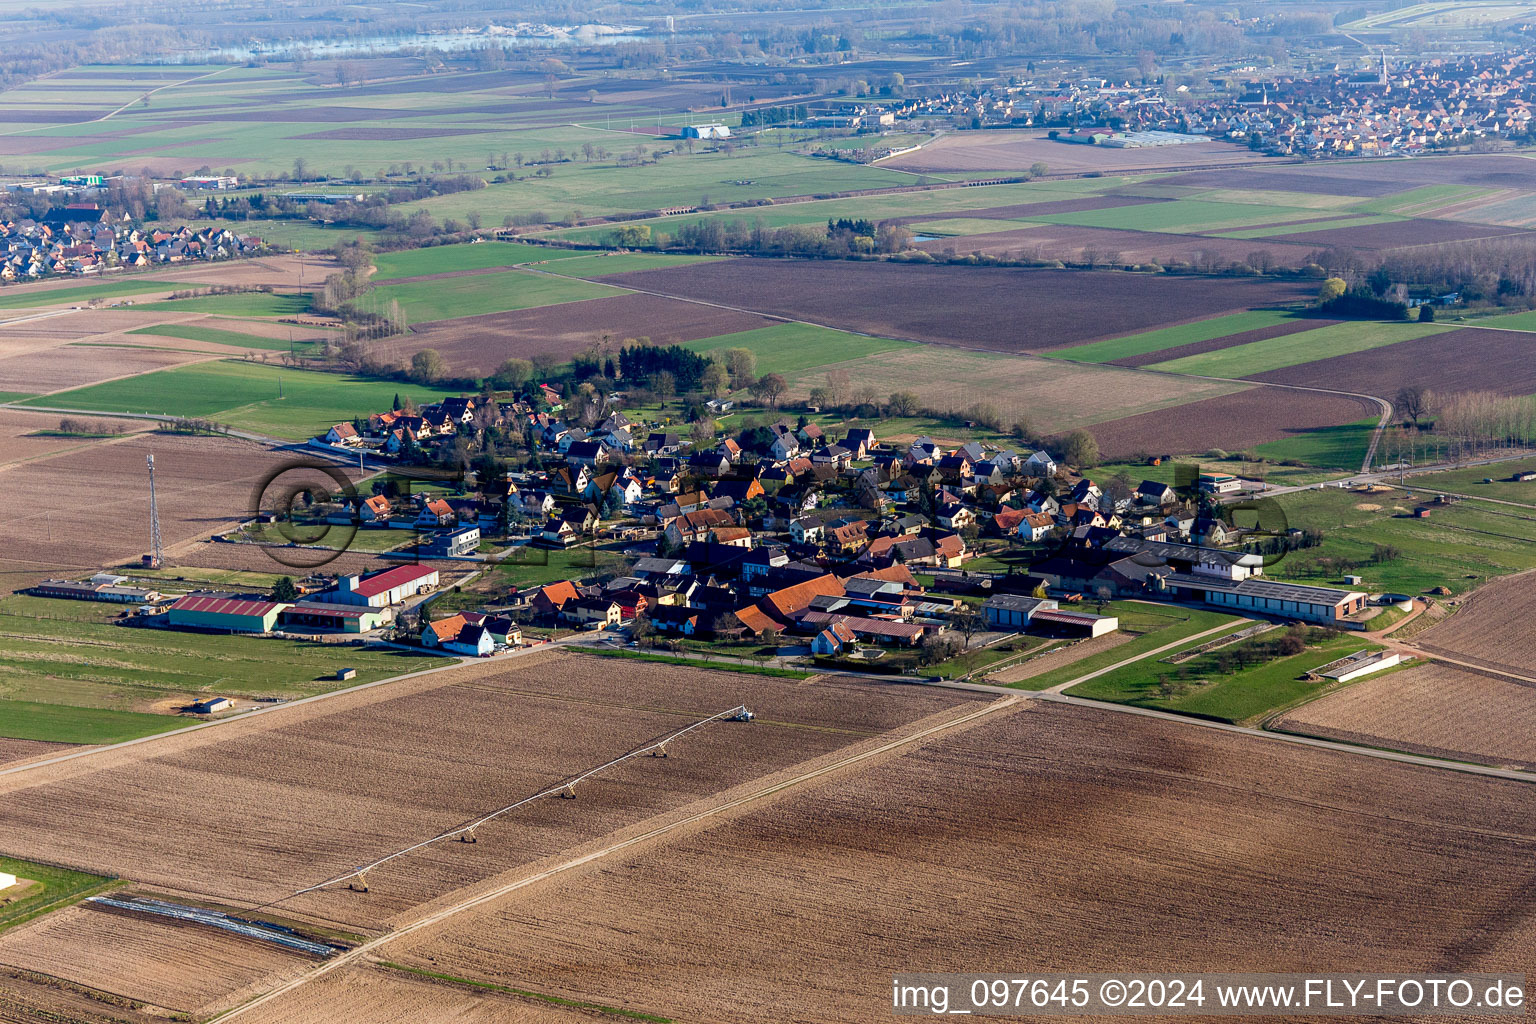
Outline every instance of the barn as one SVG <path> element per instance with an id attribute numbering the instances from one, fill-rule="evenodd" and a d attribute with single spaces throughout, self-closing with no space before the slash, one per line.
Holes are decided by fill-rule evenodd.
<path id="1" fill-rule="evenodd" d="M 172 627 L 227 632 L 256 633 L 270 632 L 274 627 L 281 612 L 290 605 L 284 603 L 247 599 L 232 595 L 207 594 L 182 597 L 169 608 L 169 623 Z"/>
<path id="2" fill-rule="evenodd" d="M 377 608 L 387 607 L 436 586 L 440 580 L 437 570 L 416 564 L 405 564 L 364 576 L 352 575 L 340 577 L 336 590 L 325 593 L 325 603 L 369 606 Z"/>

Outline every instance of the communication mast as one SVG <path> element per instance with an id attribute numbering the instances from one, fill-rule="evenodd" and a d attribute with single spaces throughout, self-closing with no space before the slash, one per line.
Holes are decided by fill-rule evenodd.
<path id="1" fill-rule="evenodd" d="M 159 568 L 162 563 L 162 543 L 158 513 L 155 482 L 155 457 L 150 453 L 147 457 L 150 489 L 150 553 L 145 557 L 145 561 L 150 568 Z"/>

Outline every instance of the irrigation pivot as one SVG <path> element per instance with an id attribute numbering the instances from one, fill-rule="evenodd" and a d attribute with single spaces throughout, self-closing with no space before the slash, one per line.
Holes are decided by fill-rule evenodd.
<path id="1" fill-rule="evenodd" d="M 749 722 L 756 716 L 744 705 L 737 705 L 645 743 L 600 765 L 586 770 L 564 781 L 431 837 L 398 850 L 346 872 L 254 908 L 259 911 L 302 895 L 345 883 L 349 890 L 365 893 L 369 891 L 366 875 L 384 864 L 437 843 L 453 840 L 469 843 L 478 843 L 478 828 L 517 809 L 548 797 L 575 799 L 578 785 L 629 760 L 656 753 L 666 757 L 668 747 L 687 734 L 713 723 L 726 721 Z"/>

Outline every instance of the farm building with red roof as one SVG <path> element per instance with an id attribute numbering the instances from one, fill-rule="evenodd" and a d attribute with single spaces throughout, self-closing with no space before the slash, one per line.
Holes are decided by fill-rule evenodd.
<path id="1" fill-rule="evenodd" d="M 229 632 L 264 633 L 273 629 L 281 611 L 290 606 L 285 603 L 249 599 L 227 594 L 195 594 L 179 599 L 169 609 L 169 624 L 174 628 L 198 629 Z"/>
<path id="2" fill-rule="evenodd" d="M 353 575 L 340 577 L 336 590 L 326 593 L 323 599 L 330 603 L 387 607 L 436 586 L 439 581 L 438 570 L 418 564 L 405 564 L 363 576 Z"/>

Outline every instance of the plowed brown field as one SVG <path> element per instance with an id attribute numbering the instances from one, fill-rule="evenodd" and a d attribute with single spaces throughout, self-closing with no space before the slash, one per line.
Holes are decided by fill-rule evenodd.
<path id="1" fill-rule="evenodd" d="M 1478 763 L 1536 769 L 1536 688 L 1435 662 L 1366 679 L 1284 715 L 1272 727 L 1285 731 Z"/>
<path id="2" fill-rule="evenodd" d="M 391 959 L 433 970 L 685 1020 L 732 1021 L 888 1021 L 891 975 L 901 971 L 1274 970 L 1475 969 L 1529 971 L 1536 874 L 1530 854 L 1536 793 L 1530 786 L 1393 764 L 1091 709 L 1038 705 L 929 742 L 880 763 L 650 848 L 613 856 L 583 871 L 450 918 L 389 946 Z"/>
<path id="3" fill-rule="evenodd" d="M 773 321 L 747 313 L 647 294 L 629 294 L 439 322 L 414 329 L 409 335 L 383 343 L 389 353 L 402 360 L 423 348 L 438 348 L 455 371 L 478 370 L 491 373 L 506 358 L 552 354 L 565 359 L 610 335 L 615 343 L 627 338 L 648 337 L 657 344 L 671 344 L 770 326 Z"/>
<path id="4" fill-rule="evenodd" d="M 602 1017 L 585 1011 L 498 992 L 441 982 L 377 966 L 347 966 L 260 1007 L 259 1019 L 266 1024 L 335 1024 L 338 1020 L 384 1024 L 591 1024 Z"/>
<path id="5" fill-rule="evenodd" d="M 552 654 L 457 669 L 0 779 L 8 825 L 3 852 L 95 868 L 138 881 L 226 901 L 267 901 L 356 866 L 544 788 L 700 718 L 745 702 L 760 718 L 753 725 L 721 724 L 692 733 L 667 759 L 637 758 L 582 786 L 575 801 L 545 799 L 481 829 L 477 844 L 442 843 L 369 873 L 370 894 L 330 890 L 285 902 L 281 911 L 372 929 L 433 898 L 660 813 L 975 698 L 954 692 L 902 689 L 828 679 L 809 683 Z"/>
<path id="6" fill-rule="evenodd" d="M 1105 458 L 1116 459 L 1142 454 L 1197 453 L 1216 448 L 1235 450 L 1319 428 L 1355 422 L 1380 413 L 1373 403 L 1348 397 L 1271 388 L 1260 388 L 1190 403 L 1166 411 L 1136 415 L 1097 424 L 1091 429 Z"/>
<path id="7" fill-rule="evenodd" d="M 1254 380 L 1347 390 L 1390 398 L 1403 386 L 1418 385 L 1443 394 L 1474 390 L 1523 395 L 1536 392 L 1536 336 L 1529 332 L 1486 329 L 1462 329 L 1253 375 Z"/>
<path id="8" fill-rule="evenodd" d="M 1532 640 L 1531 622 L 1536 610 L 1536 577 L 1528 572 L 1500 579 L 1480 588 L 1464 600 L 1456 613 L 1416 637 L 1416 642 L 1427 650 L 1499 668 L 1529 677 L 1536 676 L 1536 644 Z"/>
<path id="9" fill-rule="evenodd" d="M 1285 303 L 1303 297 L 1297 283 L 1255 278 L 1212 279 L 1105 272 L 834 261 L 735 259 L 598 278 L 614 285 L 719 303 L 894 338 L 1008 352 L 1046 351 L 1100 338 L 1115 337 L 1240 310 Z"/>
<path id="10" fill-rule="evenodd" d="M 269 473 L 293 457 L 250 442 L 224 438 L 144 434 L 124 440 L 94 441 L 54 456 L 10 466 L 0 476 L 7 493 L 18 497 L 0 507 L 0 554 L 19 563 L 33 563 L 57 571 L 96 569 L 138 557 L 148 546 L 148 489 L 146 455 L 155 454 L 158 507 L 166 547 L 222 528 L 249 513 L 254 489 Z"/>
<path id="11" fill-rule="evenodd" d="M 51 975 L 74 983 L 170 1009 L 198 1013 L 211 1011 L 239 998 L 247 987 L 293 976 L 314 965 L 315 961 L 274 944 L 248 940 L 212 928 L 181 924 L 172 920 L 103 909 L 87 903 L 53 913 L 0 935 L 0 964 Z"/>

